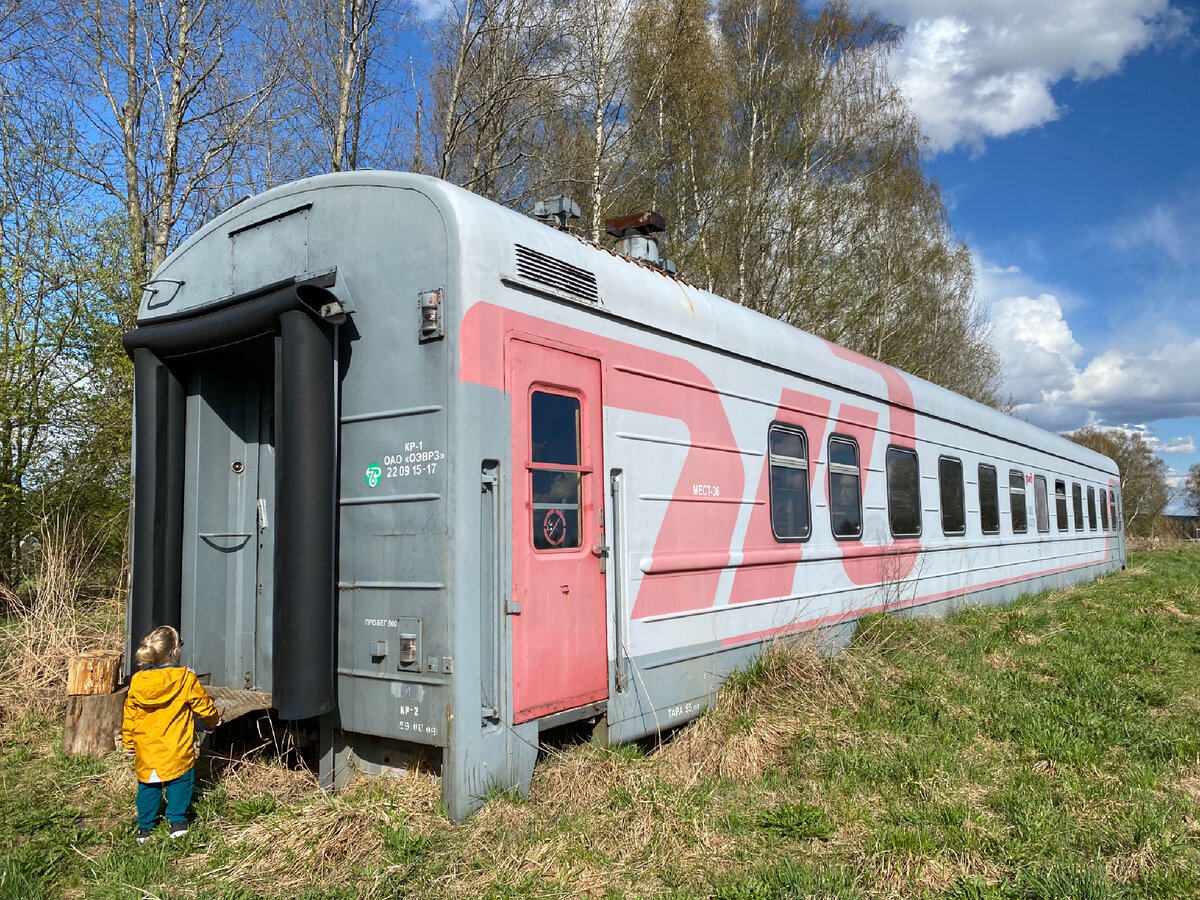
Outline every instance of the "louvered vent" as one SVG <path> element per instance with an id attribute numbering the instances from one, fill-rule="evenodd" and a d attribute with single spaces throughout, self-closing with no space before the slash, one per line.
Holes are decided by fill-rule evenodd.
<path id="1" fill-rule="evenodd" d="M 518 244 L 515 245 L 517 274 L 523 279 L 550 288 L 555 293 L 594 304 L 600 303 L 596 275 L 586 270 Z"/>

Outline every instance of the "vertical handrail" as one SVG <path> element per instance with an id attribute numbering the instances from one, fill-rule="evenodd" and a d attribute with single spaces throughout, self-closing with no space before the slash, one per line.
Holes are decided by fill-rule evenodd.
<path id="1" fill-rule="evenodd" d="M 614 676 L 614 690 L 621 693 L 625 688 L 624 667 L 624 593 L 622 544 L 623 540 L 622 497 L 622 486 L 623 472 L 619 468 L 610 471 L 610 489 L 612 508 L 609 520 L 609 537 L 613 593 Z"/>

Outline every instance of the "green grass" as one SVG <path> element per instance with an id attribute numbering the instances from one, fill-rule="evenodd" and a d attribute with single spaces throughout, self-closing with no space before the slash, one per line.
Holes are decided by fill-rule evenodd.
<path id="1" fill-rule="evenodd" d="M 1005 608 L 966 608 L 946 621 L 872 616 L 846 651 L 831 659 L 771 653 L 731 680 L 728 697 L 661 750 L 578 746 L 540 764 L 529 799 L 498 789 L 468 824 L 451 826 L 428 783 L 373 783 L 334 797 L 289 789 L 286 772 L 247 786 L 220 772 L 200 780 L 193 831 L 186 839 L 137 845 L 132 838 L 133 780 L 125 759 L 71 760 L 55 747 L 62 721 L 43 717 L 7 723 L 0 749 L 0 897 L 183 898 L 653 897 L 765 900 L 772 898 L 1007 900 L 1200 898 L 1200 550 L 1184 548 L 1135 556 L 1128 571 L 1079 588 L 1024 598 Z"/>

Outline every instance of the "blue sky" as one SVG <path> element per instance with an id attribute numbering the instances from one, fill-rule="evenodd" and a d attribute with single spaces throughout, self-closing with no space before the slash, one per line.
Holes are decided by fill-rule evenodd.
<path id="1" fill-rule="evenodd" d="M 955 229 L 976 254 L 978 295 L 989 310 L 1006 370 L 1005 393 L 1015 401 L 1017 414 L 1051 430 L 1066 431 L 1090 424 L 1137 429 L 1178 476 L 1200 460 L 1200 3 L 1163 0 L 878 0 L 870 4 L 908 30 L 891 64 L 931 141 L 930 174 L 942 184 Z"/>

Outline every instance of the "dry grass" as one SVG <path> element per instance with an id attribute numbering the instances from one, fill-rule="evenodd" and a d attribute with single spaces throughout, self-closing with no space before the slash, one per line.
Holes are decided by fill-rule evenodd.
<path id="1" fill-rule="evenodd" d="M 114 596 L 97 597 L 90 589 L 88 576 L 96 559 L 97 548 L 90 547 L 68 517 L 43 520 L 40 537 L 41 548 L 38 571 L 29 591 L 20 597 L 6 586 L 0 584 L 0 600 L 9 611 L 9 620 L 2 631 L 3 651 L 0 655 L 0 728 L 30 713 L 45 715 L 57 712 L 63 700 L 69 658 L 88 650 L 121 650 L 123 636 L 111 625 L 121 619 L 121 601 Z"/>
<path id="2" fill-rule="evenodd" d="M 832 649 L 820 635 L 808 634 L 797 638 L 778 640 L 766 646 L 761 657 L 748 673 L 725 683 L 714 707 L 662 749 L 661 756 L 675 766 L 675 777 L 690 785 L 703 778 L 753 778 L 780 764 L 797 736 L 804 731 L 824 731 L 832 727 L 831 710 L 858 704 L 854 670 L 858 661 L 854 652 L 841 652 L 836 658 L 831 655 Z"/>
<path id="3" fill-rule="evenodd" d="M 424 831 L 451 827 L 438 814 L 441 788 L 426 775 L 380 780 L 332 795 L 320 791 L 307 773 L 293 772 L 276 763 L 249 763 L 223 776 L 222 784 L 229 797 L 248 799 L 270 797 L 286 805 L 282 810 L 244 823 L 209 823 L 206 827 L 222 838 L 222 861 L 233 851 L 233 861 L 216 863 L 207 852 L 190 857 L 185 864 L 188 871 L 209 879 L 219 879 L 248 890 L 276 896 L 298 892 L 311 885 L 353 886 L 359 895 L 367 898 L 406 867 L 389 860 L 386 830 L 400 828 L 414 819 L 421 819 Z"/>
<path id="4" fill-rule="evenodd" d="M 542 896 L 604 897 L 615 882 L 634 896 L 655 896 L 666 892 L 661 873 L 674 871 L 696 871 L 733 855 L 735 842 L 706 815 L 705 794 L 680 787 L 674 764 L 660 753 L 638 758 L 588 744 L 553 753 L 539 764 L 528 801 L 496 798 L 462 826 L 463 842 L 472 852 L 448 860 L 438 882 L 440 896 L 477 897 L 497 887 L 536 881 Z"/>

